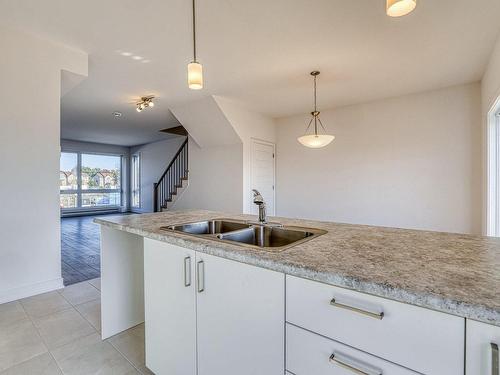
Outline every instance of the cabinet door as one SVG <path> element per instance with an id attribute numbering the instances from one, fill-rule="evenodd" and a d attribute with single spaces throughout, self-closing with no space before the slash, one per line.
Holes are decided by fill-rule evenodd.
<path id="1" fill-rule="evenodd" d="M 500 367 L 498 349 L 500 346 L 500 327 L 495 326 L 470 320 L 467 320 L 466 345 L 466 375 L 500 375 L 499 365 Z"/>
<path id="2" fill-rule="evenodd" d="M 275 375 L 284 373 L 284 274 L 209 255 L 197 253 L 197 318 L 198 340 L 198 375 Z"/>
<path id="3" fill-rule="evenodd" d="M 166 243 L 145 238 L 144 247 L 145 303 L 145 332 L 146 366 L 157 375 L 196 375 L 196 301 L 194 272 L 195 256 L 194 251 Z"/>

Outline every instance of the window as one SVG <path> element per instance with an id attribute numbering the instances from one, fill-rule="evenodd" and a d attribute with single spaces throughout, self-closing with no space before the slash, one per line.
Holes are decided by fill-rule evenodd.
<path id="1" fill-rule="evenodd" d="M 122 157 L 118 155 L 107 155 L 78 153 L 62 152 L 60 162 L 60 205 L 61 209 L 71 209 L 120 206 L 122 201 L 121 185 L 122 171 Z"/>
<path id="2" fill-rule="evenodd" d="M 69 208 L 76 208 L 77 206 L 78 175 L 78 153 L 70 153 L 62 152 L 60 159 L 60 206 L 62 209 Z"/>
<path id="3" fill-rule="evenodd" d="M 61 153 L 60 168 L 60 190 L 77 190 L 77 175 L 78 177 L 77 165 L 78 155 L 75 153 Z"/>
<path id="4" fill-rule="evenodd" d="M 134 154 L 131 158 L 131 207 L 136 208 L 140 208 L 140 154 Z"/>

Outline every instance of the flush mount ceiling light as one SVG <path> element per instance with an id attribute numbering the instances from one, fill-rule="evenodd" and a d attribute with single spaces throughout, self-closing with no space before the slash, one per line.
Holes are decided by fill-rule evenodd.
<path id="1" fill-rule="evenodd" d="M 413 11 L 416 7 L 417 0 L 386 0 L 386 12 L 388 16 L 393 17 L 400 17 L 408 14 Z"/>
<path id="2" fill-rule="evenodd" d="M 192 15 L 193 37 L 193 61 L 188 64 L 188 87 L 193 90 L 199 90 L 203 88 L 203 72 L 202 65 L 197 61 L 196 50 L 196 25 L 195 4 L 195 0 L 192 0 Z"/>
<path id="3" fill-rule="evenodd" d="M 116 112 L 113 112 L 113 116 L 116 118 L 120 118 L 122 117 L 122 113 L 118 111 L 114 111 Z"/>
<path id="4" fill-rule="evenodd" d="M 140 101 L 137 103 L 136 104 L 136 110 L 137 112 L 141 112 L 145 109 L 154 107 L 154 101 L 153 103 L 154 96 L 149 96 L 147 97 L 142 97 Z"/>
<path id="5" fill-rule="evenodd" d="M 316 79 L 320 72 L 318 71 L 314 71 L 310 73 L 314 78 L 314 110 L 311 114 L 312 118 L 311 118 L 307 127 L 304 135 L 296 139 L 303 145 L 310 148 L 321 148 L 326 146 L 334 140 L 335 136 L 326 134 L 326 129 L 323 125 L 319 117 L 320 113 L 317 109 L 317 96 Z M 308 134 L 309 129 L 314 121 L 314 131 L 312 134 Z M 325 134 L 320 134 L 318 131 L 318 123 L 325 133 Z"/>

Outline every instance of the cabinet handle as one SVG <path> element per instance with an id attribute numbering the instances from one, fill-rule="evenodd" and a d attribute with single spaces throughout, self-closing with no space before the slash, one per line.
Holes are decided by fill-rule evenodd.
<path id="1" fill-rule="evenodd" d="M 499 357 L 499 349 L 497 344 L 495 343 L 491 343 L 492 357 L 492 361 L 491 365 L 492 371 L 492 375 L 499 375 L 500 360 Z"/>
<path id="2" fill-rule="evenodd" d="M 205 272 L 204 263 L 203 261 L 199 261 L 197 264 L 197 275 L 198 291 L 199 293 L 204 292 L 205 288 Z"/>
<path id="3" fill-rule="evenodd" d="M 372 312 L 354 307 L 337 302 L 335 298 L 332 298 L 331 302 L 330 300 L 330 305 L 340 308 L 341 308 L 355 312 L 381 320 L 382 320 L 384 316 L 384 312 Z"/>
<path id="4" fill-rule="evenodd" d="M 185 287 L 187 287 L 191 286 L 191 258 L 192 257 L 188 256 L 184 258 L 184 283 Z"/>
<path id="5" fill-rule="evenodd" d="M 352 364 L 349 364 L 341 360 L 337 357 L 335 353 L 332 353 L 329 359 L 330 362 L 335 364 L 356 374 L 361 375 L 383 375 L 381 371 L 375 370 L 367 370 L 369 369 L 361 370 L 360 368 L 356 367 Z"/>

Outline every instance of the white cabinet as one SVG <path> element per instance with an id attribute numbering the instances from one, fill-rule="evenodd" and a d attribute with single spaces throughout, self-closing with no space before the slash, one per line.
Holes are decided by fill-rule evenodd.
<path id="1" fill-rule="evenodd" d="M 194 275 L 195 251 L 144 238 L 145 323 L 145 334 L 146 366 L 158 375 L 163 374 L 196 375 L 196 300 Z"/>
<path id="2" fill-rule="evenodd" d="M 196 375 L 271 375 L 284 374 L 284 274 L 192 251 L 184 248 L 158 241 L 145 239 L 144 247 L 145 269 L 146 351 L 146 365 L 157 375 Z"/>
<path id="3" fill-rule="evenodd" d="M 198 375 L 267 375 L 284 374 L 284 274 L 205 254 L 197 253 L 197 267 L 201 267 L 199 273 L 202 292 L 197 293 L 198 361 Z"/>
<path id="4" fill-rule="evenodd" d="M 353 348 L 338 342 L 326 338 L 292 325 L 286 324 L 287 348 L 287 357 L 286 366 L 287 370 L 296 375 L 351 375 L 355 374 L 378 375 L 417 375 L 418 373 Z"/>
<path id="5" fill-rule="evenodd" d="M 459 375 L 464 373 L 464 359 L 465 319 L 434 311 L 312 281 L 290 276 L 286 277 L 286 320 L 293 324 L 419 372 L 431 375 Z"/>
<path id="6" fill-rule="evenodd" d="M 466 337 L 466 375 L 500 375 L 499 365 L 499 354 L 498 349 L 500 346 L 500 327 L 478 322 L 471 320 L 467 320 Z"/>

